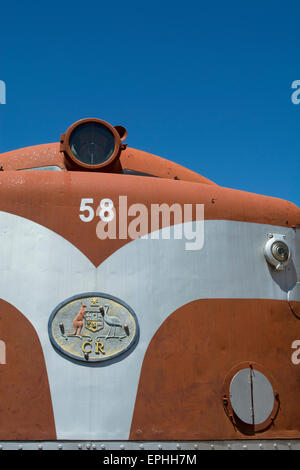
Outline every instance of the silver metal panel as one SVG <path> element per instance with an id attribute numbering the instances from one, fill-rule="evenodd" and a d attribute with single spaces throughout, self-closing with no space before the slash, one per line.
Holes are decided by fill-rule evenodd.
<path id="1" fill-rule="evenodd" d="M 293 253 L 292 251 L 293 264 L 290 267 L 290 269 L 295 269 L 297 281 L 299 281 L 300 283 L 300 230 L 298 229 L 293 231 L 291 234 L 291 239 Z"/>
<path id="2" fill-rule="evenodd" d="M 253 391 L 254 417 L 254 424 L 260 424 L 264 422 L 270 415 L 273 409 L 274 405 L 274 392 L 272 386 L 267 378 L 261 372 L 254 369 L 252 373 Z"/>
<path id="3" fill-rule="evenodd" d="M 294 286 L 288 293 L 288 300 L 291 301 L 296 301 L 300 302 L 300 282 L 297 282 Z"/>
<path id="4" fill-rule="evenodd" d="M 251 392 L 250 369 L 248 368 L 240 371 L 234 376 L 231 382 L 230 387 L 230 401 L 233 409 L 238 418 L 244 422 L 248 424 L 253 424 L 253 420 L 252 399 Z"/>

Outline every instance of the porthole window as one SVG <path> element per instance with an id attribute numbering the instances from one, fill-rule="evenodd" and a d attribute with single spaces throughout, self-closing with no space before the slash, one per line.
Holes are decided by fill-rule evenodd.
<path id="1" fill-rule="evenodd" d="M 235 413 L 244 423 L 255 425 L 263 423 L 270 415 L 274 406 L 274 391 L 268 379 L 259 371 L 249 367 L 237 372 L 230 382 L 230 402 Z"/>
<path id="2" fill-rule="evenodd" d="M 235 425 L 243 430 L 255 432 L 264 430 L 273 422 L 277 414 L 279 401 L 278 395 L 274 388 L 274 383 L 269 374 L 264 371 L 263 367 L 257 364 L 248 363 L 244 363 L 239 365 L 235 368 L 227 375 L 224 386 L 223 400 L 227 414 Z"/>

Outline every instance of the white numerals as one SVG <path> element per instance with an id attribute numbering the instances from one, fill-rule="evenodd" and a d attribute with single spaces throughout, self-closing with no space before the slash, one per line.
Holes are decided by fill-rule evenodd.
<path id="1" fill-rule="evenodd" d="M 80 212 L 87 212 L 88 214 L 89 215 L 81 214 L 79 215 L 80 219 L 84 222 L 89 222 L 93 220 L 95 214 L 94 211 L 93 207 L 87 204 L 93 204 L 94 200 L 91 198 L 81 199 Z"/>
<path id="2" fill-rule="evenodd" d="M 113 201 L 109 199 L 102 199 L 99 206 L 101 210 L 99 212 L 99 216 L 101 220 L 105 222 L 109 222 L 113 220 L 114 216 L 113 203 Z"/>
<path id="3" fill-rule="evenodd" d="M 113 200 L 105 198 L 100 201 L 100 203 L 96 213 L 100 218 L 104 222 L 108 222 L 112 221 L 115 215 Z M 90 222 L 94 219 L 95 215 L 95 211 L 93 207 L 94 202 L 94 198 L 82 198 L 81 201 L 79 218 L 84 222 Z"/>

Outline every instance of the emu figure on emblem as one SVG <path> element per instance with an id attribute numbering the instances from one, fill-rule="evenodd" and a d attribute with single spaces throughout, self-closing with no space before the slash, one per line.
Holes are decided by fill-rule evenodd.
<path id="1" fill-rule="evenodd" d="M 110 307 L 110 305 L 106 304 L 103 306 L 101 314 L 102 313 L 105 324 L 109 325 L 109 329 L 106 339 L 108 338 L 110 334 L 114 327 L 114 334 L 110 337 L 115 337 L 116 332 L 116 328 L 123 328 L 123 326 L 119 318 L 118 318 L 114 316 L 108 316 L 107 314 Z"/>

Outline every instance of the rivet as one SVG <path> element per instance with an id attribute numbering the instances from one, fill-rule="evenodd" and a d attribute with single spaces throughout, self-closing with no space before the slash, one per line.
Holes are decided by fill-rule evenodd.
<path id="1" fill-rule="evenodd" d="M 140 444 L 139 447 L 139 449 L 143 450 L 144 449 L 144 445 L 142 444 Z"/>
<path id="2" fill-rule="evenodd" d="M 277 450 L 278 448 L 277 444 L 275 442 L 274 444 L 274 449 Z"/>
<path id="3" fill-rule="evenodd" d="M 247 445 L 243 445 L 243 450 L 248 450 L 248 449 Z"/>
<path id="4" fill-rule="evenodd" d="M 227 446 L 228 451 L 229 450 L 231 450 L 231 445 L 229 443 Z"/>
<path id="5" fill-rule="evenodd" d="M 288 446 L 290 450 L 292 446 L 292 445 L 289 441 Z"/>
<path id="6" fill-rule="evenodd" d="M 161 450 L 162 450 L 162 446 L 160 445 L 158 445 L 158 449 Z"/>
<path id="7" fill-rule="evenodd" d="M 120 445 L 120 450 L 125 450 L 125 446 L 124 445 Z"/>
<path id="8" fill-rule="evenodd" d="M 210 446 L 211 450 L 215 450 L 215 448 L 213 444 L 211 445 Z"/>
<path id="9" fill-rule="evenodd" d="M 176 447 L 179 451 L 181 448 L 180 444 L 177 444 Z"/>
<path id="10" fill-rule="evenodd" d="M 97 450 L 97 446 L 94 444 L 93 443 L 92 448 L 93 450 Z"/>
<path id="11" fill-rule="evenodd" d="M 39 445 L 38 448 L 38 450 L 43 450 L 43 446 L 41 445 Z"/>
<path id="12" fill-rule="evenodd" d="M 86 447 L 88 450 L 90 449 L 91 445 L 89 444 L 87 444 Z"/>
<path id="13" fill-rule="evenodd" d="M 105 445 L 103 444 L 100 446 L 101 450 L 105 450 Z"/>
<path id="14" fill-rule="evenodd" d="M 81 444 L 77 444 L 79 445 L 77 446 L 79 450 L 82 450 L 82 445 Z"/>
<path id="15" fill-rule="evenodd" d="M 18 450 L 23 450 L 23 449 L 22 445 L 19 445 L 18 448 Z"/>
<path id="16" fill-rule="evenodd" d="M 262 451 L 263 449 L 263 444 L 261 443 L 260 442 L 259 447 Z"/>
<path id="17" fill-rule="evenodd" d="M 198 444 L 195 444 L 194 446 L 194 450 L 195 448 L 196 450 L 199 448 Z"/>

